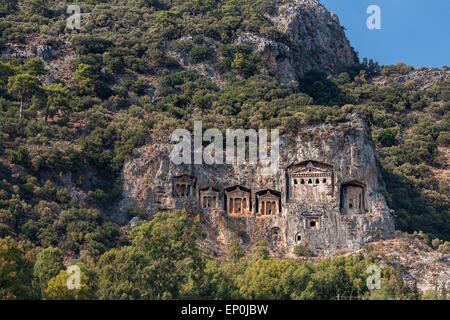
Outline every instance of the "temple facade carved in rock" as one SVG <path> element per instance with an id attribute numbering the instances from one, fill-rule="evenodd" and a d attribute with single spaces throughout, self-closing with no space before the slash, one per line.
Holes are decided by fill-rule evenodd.
<path id="1" fill-rule="evenodd" d="M 305 161 L 305 162 L 291 166 L 288 170 L 288 180 L 289 186 L 288 199 L 293 202 L 307 204 L 326 204 L 333 201 L 334 193 L 334 175 L 332 166 L 325 164 L 312 161 Z"/>
<path id="2" fill-rule="evenodd" d="M 241 186 L 233 186 L 235 187 L 228 188 L 225 192 L 225 204 L 223 207 L 229 215 L 238 216 L 245 216 L 251 214 L 251 190 Z"/>
<path id="3" fill-rule="evenodd" d="M 216 214 L 220 217 L 258 219 L 273 219 L 273 223 L 267 230 L 266 239 L 273 248 L 277 248 L 285 246 L 310 245 L 309 239 L 314 238 L 322 232 L 326 232 L 330 224 L 327 220 L 331 217 L 331 213 L 336 214 L 336 218 L 350 217 L 354 215 L 367 215 L 366 182 L 357 180 L 345 181 L 341 182 L 337 179 L 333 165 L 319 161 L 309 159 L 294 163 L 281 170 L 280 176 L 284 178 L 278 190 L 268 189 L 263 189 L 267 184 L 248 183 L 250 185 L 241 184 L 224 187 L 215 184 L 200 186 L 196 185 L 197 178 L 191 174 L 174 176 L 172 180 L 173 188 L 177 197 L 187 198 L 194 208 L 209 216 Z M 295 222 L 292 232 L 285 233 L 285 222 L 279 223 L 284 217 L 288 217 Z"/>
<path id="4" fill-rule="evenodd" d="M 238 239 L 248 251 L 254 243 L 266 240 L 272 253 L 279 256 L 290 256 L 297 245 L 309 246 L 317 256 L 330 254 L 339 250 L 352 250 L 361 248 L 364 243 L 392 236 L 394 231 L 393 217 L 381 192 L 383 187 L 381 177 L 375 161 L 375 154 L 367 124 L 359 118 L 342 124 L 311 126 L 295 135 L 281 137 L 279 170 L 271 176 L 263 176 L 258 164 L 226 165 L 174 165 L 170 160 L 171 144 L 163 143 L 143 147 L 136 158 L 126 164 L 123 175 L 124 187 L 124 199 L 121 203 L 123 208 L 134 205 L 144 208 L 150 217 L 157 212 L 186 209 L 191 215 L 199 215 L 207 235 L 204 245 L 218 254 L 223 254 L 230 240 Z"/>
<path id="5" fill-rule="evenodd" d="M 280 191 L 267 189 L 263 190 L 256 190 L 240 185 L 228 187 L 222 190 L 214 186 L 206 186 L 198 190 L 199 197 L 195 197 L 196 177 L 187 174 L 173 177 L 172 186 L 176 197 L 188 197 L 193 201 L 197 201 L 200 208 L 205 211 L 212 210 L 221 210 L 229 216 L 249 216 L 253 215 L 261 217 L 281 214 L 283 205 L 294 204 L 304 206 L 332 206 L 338 204 L 342 213 L 355 213 L 362 214 L 366 213 L 365 183 L 355 180 L 341 184 L 339 190 L 335 188 L 336 182 L 332 165 L 311 160 L 303 162 L 289 166 L 286 171 L 286 177 L 283 196 Z"/>

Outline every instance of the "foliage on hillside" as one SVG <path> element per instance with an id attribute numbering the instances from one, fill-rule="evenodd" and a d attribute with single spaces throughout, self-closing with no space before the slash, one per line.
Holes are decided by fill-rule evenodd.
<path id="1" fill-rule="evenodd" d="M 83 261 L 84 275 L 97 284 L 80 296 L 110 298 L 169 298 L 192 297 L 230 298 L 333 298 L 338 294 L 350 297 L 368 297 L 360 285 L 365 278 L 361 270 L 368 262 L 359 257 L 324 262 L 317 266 L 291 261 L 268 259 L 243 258 L 236 262 L 207 262 L 192 244 L 185 256 L 167 257 L 176 260 L 175 266 L 163 265 L 166 252 L 145 252 L 132 240 L 160 227 L 157 221 L 146 224 L 131 238 L 119 232 L 119 226 L 105 219 L 105 214 L 120 198 L 119 173 L 124 162 L 150 138 L 165 135 L 177 127 L 191 127 L 193 120 L 202 119 L 205 127 L 279 128 L 285 132 L 294 132 L 301 126 L 326 122 L 343 122 L 349 113 L 359 113 L 370 123 L 379 154 L 378 159 L 386 186 L 386 195 L 390 207 L 395 210 L 397 228 L 409 232 L 424 231 L 430 244 L 435 237 L 450 241 L 449 196 L 449 177 L 435 176 L 436 172 L 447 168 L 448 161 L 440 150 L 448 150 L 450 141 L 450 80 L 439 82 L 429 89 L 416 92 L 410 82 L 381 88 L 370 84 L 369 79 L 376 74 L 389 77 L 410 72 L 412 67 L 401 64 L 381 68 L 372 61 L 365 61 L 330 78 L 313 70 L 296 84 L 286 85 L 276 78 L 261 56 L 249 46 L 232 44 L 238 32 L 248 31 L 257 32 L 282 42 L 286 38 L 275 29 L 264 15 L 271 12 L 271 0 L 184 1 L 180 0 L 102 1 L 79 1 L 85 14 L 81 33 L 67 29 L 65 19 L 65 4 L 61 1 L 24 0 L 21 6 L 14 0 L 5 0 L 0 5 L 0 50 L 10 44 L 25 45 L 31 42 L 51 45 L 56 56 L 72 45 L 78 56 L 70 62 L 70 79 L 58 79 L 50 68 L 37 58 L 2 57 L 0 63 L 0 260 L 2 269 L 0 298 L 72 297 L 60 287 L 64 280 L 59 257 Z M 225 80 L 223 85 L 212 82 L 197 72 L 184 70 L 170 54 L 169 50 L 185 53 L 191 64 L 210 63 Z M 395 283 L 385 297 L 398 297 L 404 294 L 393 273 L 386 271 L 386 281 Z M 273 279 L 258 279 L 259 270 L 274 269 Z M 155 271 L 168 276 L 163 284 L 155 282 Z M 125 278 L 117 284 L 110 285 L 116 275 Z M 143 263 L 129 266 L 130 257 Z M 267 283 L 268 288 L 259 288 L 260 283 Z M 14 273 L 19 281 L 9 279 Z M 52 262 L 41 261 L 47 256 Z M 34 291 L 24 290 L 32 285 Z M 171 219 L 163 215 L 159 219 Z"/>
<path id="2" fill-rule="evenodd" d="M 230 256 L 235 258 L 219 262 L 211 260 L 204 256 L 197 244 L 197 240 L 202 236 L 199 218 L 189 218 L 186 212 L 177 212 L 157 214 L 152 221 L 143 223 L 132 231 L 130 245 L 108 251 L 101 256 L 97 263 L 84 259 L 78 263 L 81 270 L 81 289 L 68 290 L 66 283 L 68 276 L 65 270 L 61 270 L 60 253 L 54 249 L 47 249 L 41 252 L 34 269 L 35 274 L 41 274 L 45 270 L 51 271 L 54 277 L 38 277 L 41 281 L 35 284 L 36 299 L 42 296 L 38 293 L 43 290 L 42 298 L 47 299 L 219 299 L 418 299 L 431 297 L 443 300 L 446 296 L 445 292 L 433 291 L 423 295 L 415 288 L 409 288 L 403 283 L 400 271 L 388 266 L 381 267 L 381 289 L 370 291 L 367 286 L 367 280 L 370 275 L 366 270 L 370 265 L 379 264 L 376 253 L 366 255 L 360 254 L 331 259 L 327 258 L 315 264 L 299 260 L 278 260 L 261 253 L 268 249 L 261 243 L 251 256 L 235 255 L 232 251 L 241 251 L 239 244 L 235 243 L 230 249 Z M 14 240 L 7 238 L 0 241 L 0 254 L 1 268 L 13 268 L 19 272 L 13 282 L 2 282 L 1 298 L 27 298 L 30 290 L 23 290 L 28 285 L 31 289 L 32 265 L 22 249 Z"/>

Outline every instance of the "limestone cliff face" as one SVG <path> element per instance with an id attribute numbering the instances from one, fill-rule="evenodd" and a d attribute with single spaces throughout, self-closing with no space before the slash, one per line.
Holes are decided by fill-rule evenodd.
<path id="1" fill-rule="evenodd" d="M 136 157 L 125 165 L 122 173 L 124 198 L 115 217 L 125 223 L 123 211 L 127 206 L 138 206 L 146 210 L 150 218 L 156 212 L 186 208 L 192 215 L 199 214 L 207 234 L 205 244 L 220 254 L 226 244 L 234 238 L 239 238 L 247 249 L 257 241 L 266 240 L 275 255 L 284 256 L 292 254 L 292 250 L 298 245 L 309 246 L 317 255 L 326 255 L 341 250 L 358 250 L 364 243 L 391 237 L 394 231 L 393 218 L 380 191 L 382 186 L 368 127 L 364 121 L 354 117 L 344 123 L 305 127 L 295 135 L 284 135 L 280 137 L 280 170 L 273 176 L 262 176 L 259 165 L 174 165 L 169 158 L 172 144 L 162 142 L 154 142 L 140 149 Z"/>
<path id="2" fill-rule="evenodd" d="M 279 77 L 284 82 L 298 81 L 306 72 L 314 69 L 330 74 L 338 73 L 343 66 L 358 64 L 358 58 L 347 38 L 337 16 L 333 13 L 328 11 L 318 0 L 283 0 L 273 2 L 274 9 L 266 17 L 279 33 L 268 32 L 264 34 L 252 32 L 239 33 L 232 41 L 237 44 L 246 43 L 263 56 L 268 65 Z M 59 48 L 53 48 L 46 44 L 42 44 L 40 39 L 31 39 L 24 44 L 7 43 L 4 49 L 0 51 L 0 56 L 11 56 L 24 58 L 39 57 L 44 61 L 49 73 L 45 78 L 59 78 L 69 81 L 72 72 L 67 61 L 78 57 L 70 40 L 63 36 L 57 38 L 60 42 Z M 206 78 L 222 86 L 224 80 L 214 67 L 215 59 L 195 64 L 190 61 L 188 52 L 175 52 L 170 49 L 170 42 L 163 44 L 166 53 L 177 61 L 182 69 L 198 72 Z M 205 43 L 218 50 L 220 44 L 204 36 Z M 184 35 L 179 40 L 192 40 L 192 36 Z M 83 14 L 83 20 L 89 20 L 90 14 Z"/>
<path id="3" fill-rule="evenodd" d="M 327 10 L 320 2 L 313 0 L 293 0 L 291 1 L 278 1 L 274 3 L 274 9 L 271 14 L 267 14 L 266 17 L 279 33 L 278 35 L 249 32 L 240 33 L 233 42 L 237 44 L 247 44 L 263 56 L 270 69 L 274 70 L 278 77 L 285 83 L 299 80 L 307 71 L 316 70 L 329 74 L 336 74 L 345 66 L 357 64 L 359 61 L 357 55 L 351 46 L 339 21 L 338 16 Z M 190 63 L 187 52 L 181 53 L 173 52 L 168 49 L 168 53 L 185 69 L 197 72 L 210 80 L 220 84 L 223 82 L 221 75 L 216 72 L 212 61 L 208 61 L 197 64 Z M 205 38 L 205 42 L 218 49 L 217 44 Z M 190 36 L 185 36 L 178 40 L 193 40 Z"/>
<path id="4" fill-rule="evenodd" d="M 387 76 L 380 75 L 370 79 L 370 83 L 377 86 L 382 87 L 386 87 L 391 85 L 400 84 L 406 84 L 412 88 L 413 90 L 420 91 L 426 90 L 434 85 L 439 81 L 444 81 L 450 78 L 450 72 L 442 70 L 437 69 L 421 68 L 421 69 L 412 71 L 412 72 L 406 74 L 386 77 Z"/>
<path id="5" fill-rule="evenodd" d="M 281 42 L 258 34 L 246 33 L 239 37 L 238 42 L 248 43 L 253 45 L 257 50 L 263 54 L 267 62 L 276 72 L 279 77 L 286 82 L 298 80 L 308 71 L 314 69 L 330 74 L 336 73 L 344 66 L 358 63 L 358 57 L 347 39 L 343 28 L 340 24 L 337 15 L 328 11 L 320 2 L 313 0 L 294 0 L 292 1 L 279 1 L 276 5 L 276 9 L 272 15 L 267 16 L 279 30 L 287 36 L 288 42 Z"/>

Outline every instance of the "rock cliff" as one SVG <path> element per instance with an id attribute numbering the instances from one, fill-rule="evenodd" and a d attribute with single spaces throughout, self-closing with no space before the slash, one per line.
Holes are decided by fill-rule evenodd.
<path id="1" fill-rule="evenodd" d="M 330 74 L 336 74 L 345 66 L 358 64 L 358 57 L 348 40 L 337 16 L 333 13 L 328 11 L 319 1 L 311 0 L 294 0 L 290 1 L 276 1 L 270 13 L 266 14 L 265 18 L 270 21 L 277 32 L 268 32 L 264 34 L 256 32 L 241 32 L 235 36 L 232 42 L 236 44 L 247 44 L 251 46 L 253 51 L 261 54 L 271 70 L 284 82 L 298 81 L 306 72 L 314 69 Z M 62 79 L 69 79 L 72 72 L 67 66 L 66 60 L 78 57 L 70 40 L 65 37 L 58 37 L 59 44 L 57 49 L 43 43 L 38 37 L 29 39 L 21 44 L 7 42 L 4 49 L 0 48 L 0 56 L 9 56 L 25 58 L 41 57 L 50 73 Z M 215 59 L 198 63 L 192 63 L 188 57 L 188 52 L 175 52 L 170 49 L 171 40 L 163 45 L 165 53 L 174 58 L 182 69 L 194 71 L 217 83 L 223 83 L 222 77 L 214 67 Z M 218 51 L 220 43 L 204 36 L 204 42 Z M 192 40 L 192 36 L 185 35 L 178 40 Z M 83 19 L 89 20 L 89 14 L 85 14 Z"/>
<path id="2" fill-rule="evenodd" d="M 388 77 L 381 75 L 375 77 L 370 79 L 370 83 L 379 87 L 386 87 L 397 84 L 404 84 L 408 85 L 413 89 L 417 91 L 422 91 L 427 89 L 433 86 L 439 81 L 444 81 L 450 78 L 450 74 L 446 71 L 437 69 L 422 68 L 417 70 L 412 71 L 407 74 L 399 75 Z"/>
<path id="3" fill-rule="evenodd" d="M 320 2 L 311 0 L 294 0 L 292 1 L 279 1 L 274 4 L 274 10 L 265 16 L 279 33 L 275 34 L 265 34 L 250 32 L 241 32 L 233 42 L 237 44 L 249 44 L 255 52 L 261 53 L 270 69 L 274 70 L 278 77 L 285 83 L 299 80 L 307 71 L 316 70 L 329 74 L 337 74 L 343 67 L 359 63 L 357 55 L 351 46 L 345 34 L 344 29 L 340 24 L 337 15 L 328 11 Z M 216 72 L 211 61 L 195 64 L 190 63 L 187 54 L 172 52 L 168 52 L 185 69 L 196 71 L 212 81 L 222 82 L 221 75 Z M 206 39 L 210 46 L 214 46 L 213 42 Z M 192 37 L 184 37 L 180 40 L 192 39 Z"/>
<path id="4" fill-rule="evenodd" d="M 275 256 L 289 256 L 297 245 L 308 246 L 316 255 L 327 255 L 341 250 L 347 251 L 361 248 L 364 243 L 391 237 L 394 231 L 393 218 L 381 193 L 382 185 L 367 124 L 353 115 L 347 122 L 336 124 L 326 124 L 301 128 L 296 135 L 280 135 L 280 167 L 275 175 L 263 176 L 258 165 L 174 165 L 169 157 L 173 144 L 155 141 L 140 149 L 136 157 L 125 164 L 122 175 L 124 199 L 114 218 L 126 222 L 125 209 L 130 206 L 137 206 L 146 210 L 149 218 L 156 212 L 186 208 L 192 215 L 199 214 L 207 234 L 205 244 L 218 254 L 222 253 L 227 243 L 237 237 L 248 250 L 256 241 L 266 240 Z"/>
<path id="5" fill-rule="evenodd" d="M 275 69 L 279 77 L 285 81 L 298 80 L 306 72 L 313 69 L 330 74 L 336 74 L 340 68 L 358 63 L 358 57 L 348 40 L 337 16 L 333 13 L 328 11 L 319 1 L 311 0 L 295 0 L 293 1 L 278 1 L 274 15 L 268 17 L 280 31 L 288 37 L 288 44 L 283 44 L 277 41 L 269 41 L 257 35 L 249 36 L 243 34 L 241 41 L 249 41 L 258 44 L 257 48 L 264 56 L 269 65 Z"/>

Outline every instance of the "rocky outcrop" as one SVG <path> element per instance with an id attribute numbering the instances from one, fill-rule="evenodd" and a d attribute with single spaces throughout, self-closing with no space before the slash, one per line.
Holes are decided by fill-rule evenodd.
<path id="1" fill-rule="evenodd" d="M 337 74 L 343 67 L 358 63 L 358 58 L 353 48 L 351 47 L 337 16 L 333 13 L 328 11 L 320 2 L 311 0 L 293 0 L 289 1 L 275 1 L 273 10 L 266 17 L 278 32 L 269 31 L 263 34 L 259 33 L 239 33 L 233 43 L 246 43 L 263 56 L 270 69 L 274 70 L 281 80 L 287 83 L 298 81 L 306 72 L 314 69 L 330 74 Z M 60 37 L 58 48 L 53 48 L 47 45 L 39 43 L 39 39 L 30 39 L 24 44 L 7 43 L 4 50 L 0 51 L 0 56 L 8 56 L 25 58 L 40 57 L 55 77 L 68 81 L 68 75 L 72 74 L 71 70 L 66 67 L 66 60 L 77 58 L 70 41 L 64 37 Z M 197 72 L 220 86 L 224 84 L 224 80 L 214 67 L 214 59 L 196 64 L 189 61 L 187 52 L 175 52 L 170 49 L 169 42 L 163 45 L 166 54 L 173 57 L 183 69 Z M 204 42 L 218 50 L 219 44 L 204 36 Z M 89 19 L 89 14 L 82 14 L 82 23 Z M 184 35 L 180 40 L 193 38 L 188 35 Z"/>
<path id="2" fill-rule="evenodd" d="M 33 52 L 35 55 L 43 60 L 49 60 L 52 56 L 53 55 L 51 47 L 47 45 L 39 45 L 33 48 Z"/>
<path id="3" fill-rule="evenodd" d="M 282 42 L 255 34 L 243 34 L 238 41 L 253 44 L 256 49 L 263 54 L 268 63 L 285 82 L 295 81 L 302 77 L 305 72 L 313 69 L 332 74 L 338 73 L 343 66 L 358 64 L 358 57 L 345 35 L 344 29 L 340 24 L 337 15 L 328 11 L 319 1 L 311 0 L 294 0 L 292 1 L 279 1 L 273 14 L 267 17 L 271 20 L 278 30 L 287 36 L 287 41 Z"/>
<path id="4" fill-rule="evenodd" d="M 126 224 L 126 207 L 137 206 L 146 210 L 149 219 L 156 212 L 186 208 L 193 215 L 200 214 L 207 236 L 208 245 L 220 254 L 227 243 L 237 237 L 248 250 L 257 241 L 266 240 L 274 254 L 280 256 L 289 256 L 297 245 L 310 247 L 318 255 L 327 255 L 340 250 L 348 251 L 361 248 L 364 243 L 391 237 L 394 231 L 393 218 L 381 193 L 382 185 L 367 124 L 355 116 L 346 122 L 339 124 L 325 124 L 303 128 L 295 135 L 284 135 L 280 137 L 280 167 L 276 174 L 269 176 L 262 175 L 260 166 L 247 163 L 240 165 L 174 165 L 169 157 L 173 144 L 155 141 L 140 149 L 136 157 L 125 165 L 122 173 L 124 198 L 113 218 Z"/>
<path id="5" fill-rule="evenodd" d="M 399 233 L 395 238 L 389 240 L 376 242 L 369 246 L 371 252 L 374 252 L 383 264 L 392 266 L 401 273 L 403 279 L 409 287 L 417 286 L 422 292 L 426 292 L 427 290 L 446 291 L 450 290 L 450 254 L 441 252 L 432 248 L 421 240 L 408 235 Z"/>
<path id="6" fill-rule="evenodd" d="M 371 84 L 381 87 L 386 87 L 390 86 L 394 84 L 406 84 L 410 85 L 412 90 L 425 90 L 433 86 L 439 81 L 444 81 L 450 78 L 450 72 L 448 71 L 437 69 L 422 68 L 403 75 L 398 75 L 387 77 L 382 75 L 372 78 L 370 81 Z"/>
<path id="7" fill-rule="evenodd" d="M 254 51 L 260 53 L 263 57 L 270 69 L 274 70 L 280 79 L 286 83 L 298 81 L 307 71 L 316 70 L 329 74 L 337 74 L 343 67 L 359 63 L 357 55 L 345 35 L 344 28 L 340 25 L 338 17 L 334 13 L 330 12 L 318 1 L 306 0 L 295 0 L 291 1 L 277 1 L 272 14 L 266 16 L 278 32 L 277 34 L 265 34 L 248 32 L 239 34 L 233 43 L 250 45 Z M 168 54 L 172 57 L 185 69 L 197 72 L 220 85 L 224 81 L 214 68 L 213 61 L 209 61 L 196 64 L 191 63 L 186 52 L 179 53 L 168 50 Z M 204 41 L 209 45 L 218 49 L 217 45 L 205 37 Z M 190 36 L 184 36 L 178 40 L 192 40 Z"/>

